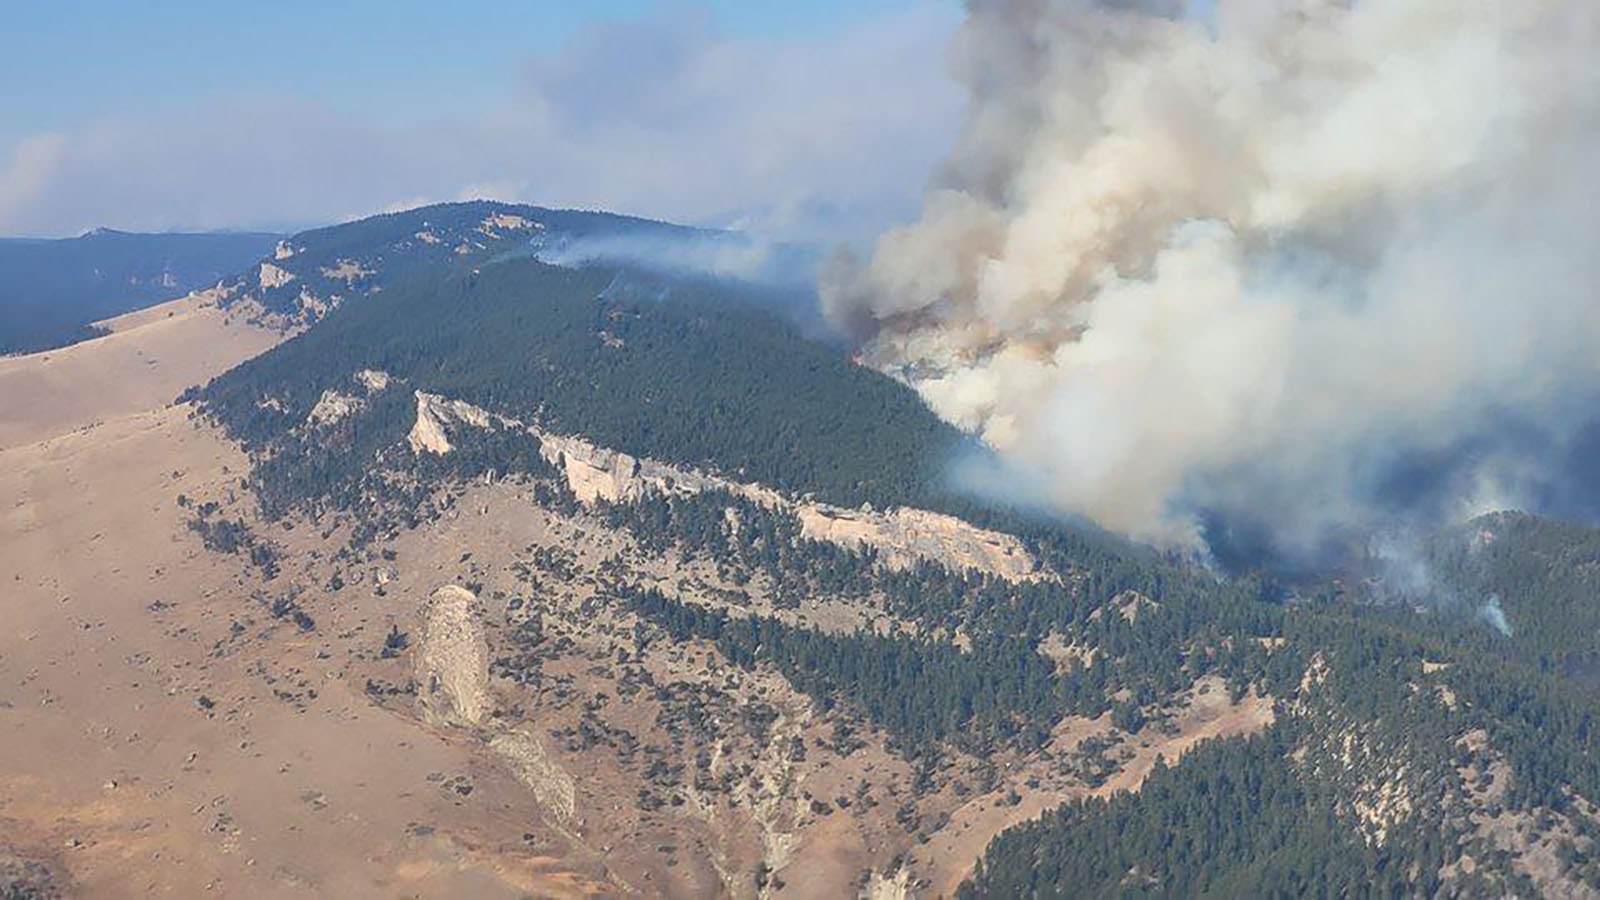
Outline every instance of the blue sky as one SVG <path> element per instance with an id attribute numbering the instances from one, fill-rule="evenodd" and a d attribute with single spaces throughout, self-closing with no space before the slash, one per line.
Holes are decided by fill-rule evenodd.
<path id="1" fill-rule="evenodd" d="M 644 18 L 664 5 L 654 0 L 535 0 L 510 3 L 481 0 L 365 0 L 335 3 L 281 0 L 269 4 L 184 0 L 143 3 L 130 0 L 54 0 L 50 2 L 8 4 L 5 29 L 0 29 L 0 127 L 11 140 L 32 129 L 64 127 L 84 118 L 239 93 L 315 95 L 332 104 L 393 117 L 415 116 L 449 105 L 490 103 L 506 91 L 509 77 L 525 57 L 554 52 L 586 24 Z M 853 21 L 912 6 L 919 0 L 815 0 L 811 2 L 711 0 L 697 4 L 729 35 L 788 37 L 822 33 Z"/>
<path id="2" fill-rule="evenodd" d="M 100 223 L 130 227 L 211 227 L 269 225 L 361 214 L 364 203 L 389 206 L 499 186 L 521 199 L 634 206 L 635 210 L 698 220 L 760 213 L 757 207 L 818 205 L 848 199 L 820 197 L 819 144 L 788 160 L 768 139 L 809 117 L 815 132 L 781 135 L 791 144 L 825 132 L 879 157 L 895 155 L 895 143 L 926 144 L 951 127 L 954 92 L 945 76 L 944 45 L 961 17 L 958 0 L 814 0 L 810 2 L 604 0 L 489 3 L 482 0 L 234 3 L 193 0 L 9 3 L 0 36 L 0 233 L 68 233 Z M 703 185 L 717 195 L 702 204 L 650 180 L 652 160 L 662 182 L 673 179 L 674 153 L 706 153 L 689 129 L 719 136 L 744 151 L 727 171 L 752 182 L 748 205 L 736 203 L 735 185 Z M 609 142 L 600 154 L 624 170 L 614 184 L 580 165 L 582 140 Z M 222 178 L 302 180 L 254 194 Z M 916 182 L 938 154 L 907 146 Z M 499 140 L 528 144 L 526 172 Z M 637 142 L 638 159 L 616 158 L 615 140 Z M 416 145 L 417 160 L 398 159 L 388 140 Z M 228 130 L 262 126 L 253 146 Z M 381 172 L 359 171 L 364 155 L 378 155 Z M 876 103 L 888 133 L 877 133 L 872 105 Z M 840 156 L 840 168 L 859 168 L 858 158 Z M 793 118 L 772 104 L 796 105 Z"/>

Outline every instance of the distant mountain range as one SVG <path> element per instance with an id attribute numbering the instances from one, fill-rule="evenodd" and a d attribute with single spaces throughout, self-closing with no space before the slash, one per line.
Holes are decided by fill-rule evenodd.
<path id="1" fill-rule="evenodd" d="M 282 236 L 268 233 L 194 233 L 138 234 L 99 228 L 79 237 L 66 239 L 0 239 L 0 355 L 56 348 L 97 335 L 92 323 L 213 285 L 270 252 Z"/>
<path id="2" fill-rule="evenodd" d="M 530 257 L 561 265 L 624 264 L 655 281 L 637 281 L 619 289 L 658 290 L 663 276 L 682 283 L 699 275 L 741 283 L 745 301 L 781 310 L 818 332 L 821 325 L 805 289 L 818 257 L 811 248 L 762 242 L 744 235 L 599 212 L 477 201 L 424 207 L 288 235 L 260 232 L 132 233 L 102 228 L 67 239 L 0 238 L 0 355 L 46 350 L 97 336 L 95 322 L 216 285 L 226 286 L 225 306 L 249 301 L 277 326 L 308 325 L 350 296 L 381 290 L 385 284 L 445 263 Z"/>

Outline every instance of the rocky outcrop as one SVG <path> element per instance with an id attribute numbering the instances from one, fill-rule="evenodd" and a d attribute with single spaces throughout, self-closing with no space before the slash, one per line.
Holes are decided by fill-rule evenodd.
<path id="1" fill-rule="evenodd" d="M 612 502 L 628 502 L 652 495 L 696 493 L 730 486 L 727 482 L 692 471 L 687 471 L 648 459 L 640 459 L 622 452 L 599 447 L 577 438 L 540 434 L 543 456 L 562 471 L 570 488 L 579 501 L 588 505 L 600 500 Z"/>
<path id="2" fill-rule="evenodd" d="M 280 287 L 294 281 L 296 276 L 287 270 L 270 263 L 263 262 L 260 266 L 258 281 L 263 289 L 270 289 Z"/>
<path id="3" fill-rule="evenodd" d="M 800 520 L 803 537 L 857 549 L 872 547 L 886 567 L 907 569 L 925 560 L 958 569 L 971 568 L 1014 581 L 1040 577 L 1038 564 L 1015 536 L 980 529 L 952 516 L 907 507 L 879 513 L 868 508 L 852 510 L 806 501 L 796 501 L 766 487 L 738 482 L 601 447 L 577 437 L 554 435 L 464 402 L 417 391 L 417 418 L 407 439 L 414 453 L 451 453 L 450 433 L 456 428 L 523 427 L 540 439 L 541 455 L 560 471 L 576 498 L 587 506 L 600 501 L 629 502 L 646 497 L 723 490 L 763 504 L 793 511 Z"/>
<path id="4" fill-rule="evenodd" d="M 906 900 L 910 895 L 910 869 L 902 867 L 889 874 L 872 871 L 863 895 L 868 900 Z"/>
<path id="5" fill-rule="evenodd" d="M 418 662 L 418 672 L 423 706 L 431 720 L 474 726 L 482 723 L 492 706 L 489 690 L 488 649 L 477 608 L 478 598 L 470 591 L 456 585 L 447 585 L 436 590 L 429 600 L 425 630 Z"/>
<path id="6" fill-rule="evenodd" d="M 489 748 L 557 822 L 565 825 L 575 818 L 578 791 L 574 779 L 546 750 L 538 734 L 528 730 L 498 726 L 489 716 L 493 703 L 489 685 L 489 650 L 482 624 L 479 600 L 471 591 L 453 584 L 437 589 L 429 600 L 417 667 L 422 710 L 431 722 L 478 727 Z"/>
<path id="7" fill-rule="evenodd" d="M 369 396 L 376 393 L 387 389 L 393 380 L 386 371 L 366 369 L 358 372 L 353 376 L 354 380 L 365 389 Z"/>
<path id="8" fill-rule="evenodd" d="M 363 392 L 360 396 L 341 392 L 332 388 L 325 390 L 307 417 L 308 424 L 315 426 L 325 426 L 337 423 L 345 418 L 366 408 L 366 399 L 388 388 L 392 380 L 388 373 L 375 370 L 363 370 L 354 374 L 351 379 Z"/>
<path id="9" fill-rule="evenodd" d="M 348 284 L 370 277 L 376 273 L 372 270 L 367 268 L 357 261 L 348 259 L 339 259 L 334 267 L 323 267 L 319 270 L 325 278 L 344 281 Z"/>
<path id="10" fill-rule="evenodd" d="M 414 392 L 417 402 L 416 420 L 408 436 L 408 444 L 415 453 L 427 452 L 442 455 L 453 451 L 449 438 L 450 430 L 461 427 L 486 428 L 497 422 L 515 427 L 522 427 L 519 422 L 494 415 L 474 405 L 418 390 Z"/>
<path id="11" fill-rule="evenodd" d="M 502 231 L 516 231 L 543 228 L 542 224 L 518 215 L 503 213 L 493 213 L 485 218 L 479 225 L 478 231 L 490 239 L 500 239 Z"/>
<path id="12" fill-rule="evenodd" d="M 414 453 L 446 454 L 454 450 L 448 439 L 443 418 L 436 409 L 436 397 L 417 390 L 415 394 L 417 401 L 417 412 L 414 424 L 408 435 L 408 444 Z"/>
<path id="13" fill-rule="evenodd" d="M 1110 612 L 1119 615 L 1125 621 L 1131 624 L 1137 623 L 1142 615 L 1159 610 L 1162 605 L 1137 591 L 1128 590 L 1118 594 L 1108 603 L 1092 612 L 1088 617 L 1090 621 L 1097 621 Z"/>
<path id="14" fill-rule="evenodd" d="M 308 423 L 314 426 L 327 426 L 335 423 L 362 409 L 365 404 L 361 399 L 332 389 L 324 390 L 317 403 L 310 412 L 307 419 Z"/>
<path id="15" fill-rule="evenodd" d="M 489 650 L 482 624 L 479 600 L 471 591 L 453 584 L 436 589 L 428 602 L 424 633 L 417 665 L 422 711 L 431 722 L 478 727 L 490 751 L 500 758 L 554 820 L 564 826 L 576 817 L 577 789 L 575 780 L 546 750 L 538 734 L 524 729 L 499 727 L 489 716 L 493 703 L 489 685 Z"/>
<path id="16" fill-rule="evenodd" d="M 311 324 L 319 321 L 338 305 L 340 298 L 335 296 L 326 299 L 317 295 L 306 286 L 302 285 L 297 301 L 298 317 L 301 324 Z"/>
<path id="17" fill-rule="evenodd" d="M 887 512 L 842 509 L 818 504 L 801 504 L 795 509 L 805 537 L 860 549 L 870 547 L 876 550 L 883 564 L 894 569 L 909 569 L 922 560 L 936 560 L 952 566 L 991 572 L 1013 581 L 1035 576 L 1037 565 L 1018 539 L 1010 535 L 979 529 L 956 517 L 918 509 L 902 508 Z"/>

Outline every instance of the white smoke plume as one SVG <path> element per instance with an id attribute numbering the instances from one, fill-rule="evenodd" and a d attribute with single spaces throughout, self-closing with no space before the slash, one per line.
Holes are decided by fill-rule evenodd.
<path id="1" fill-rule="evenodd" d="M 1513 630 L 1501 606 L 1499 598 L 1492 595 L 1479 609 L 1478 615 L 1481 620 L 1503 636 L 1510 638 L 1513 634 Z"/>
<path id="2" fill-rule="evenodd" d="M 1043 481 L 1053 504 L 1148 541 L 1198 547 L 1212 514 L 1268 524 L 1277 551 L 1310 553 L 1333 536 L 1373 530 L 1400 507 L 1463 515 L 1493 506 L 1537 503 L 1600 386 L 1600 4 L 1590 0 L 1274 0 L 972 0 L 955 57 L 969 94 L 966 126 L 918 221 L 882 235 L 868 261 L 844 261 L 824 278 L 828 312 L 864 341 L 867 361 L 908 379 L 940 415 L 982 436 L 1014 466 Z"/>
<path id="3" fill-rule="evenodd" d="M 801 245 L 781 243 L 742 233 L 661 229 L 653 232 L 629 232 L 583 237 L 552 246 L 540 247 L 535 255 L 540 260 L 552 265 L 572 267 L 590 264 L 630 264 L 664 272 L 693 274 L 748 282 L 805 285 L 810 284 L 817 264 L 814 255 Z"/>

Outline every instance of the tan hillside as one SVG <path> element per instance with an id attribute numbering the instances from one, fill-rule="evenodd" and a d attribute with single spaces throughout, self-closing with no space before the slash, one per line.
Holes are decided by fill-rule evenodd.
<path id="1" fill-rule="evenodd" d="M 919 783 L 907 761 L 887 748 L 885 736 L 843 709 L 823 710 L 770 669 L 738 670 L 704 642 L 640 641 L 636 616 L 604 600 L 599 586 L 618 575 L 711 605 L 742 591 L 748 606 L 800 623 L 891 622 L 873 605 L 815 596 L 781 611 L 760 582 L 737 584 L 706 562 L 647 552 L 581 507 L 569 515 L 540 509 L 524 484 L 491 480 L 443 493 L 444 514 L 352 556 L 343 527 L 297 519 L 267 528 L 239 484 L 249 461 L 216 431 L 167 402 L 187 385 L 277 339 L 191 299 L 117 321 L 114 335 L 50 354 L 4 361 L 4 379 L 45 385 L 48 393 L 0 395 L 9 443 L 0 453 L 0 569 L 7 579 L 8 628 L 0 633 L 0 727 L 17 736 L 0 762 L 0 852 L 40 868 L 77 895 L 480 897 L 613 895 L 838 897 L 948 891 L 1001 829 L 1037 812 L 1047 799 L 1137 785 L 1157 752 L 1173 757 L 1196 738 L 1258 730 L 1271 716 L 1255 699 L 1223 708 L 1193 692 L 1171 698 L 1167 732 L 1117 736 L 1106 720 L 1066 724 L 1044 758 L 951 756 L 933 782 Z M 203 502 L 276 549 L 278 572 L 271 578 L 243 556 L 208 550 L 190 526 Z M 613 458 L 573 437 L 560 444 L 575 487 L 595 482 L 603 456 L 615 491 L 643 472 L 681 487 L 687 476 Z M 1108 739 L 1082 748 L 1067 732 L 1079 727 Z M 418 449 L 444 449 L 449 420 Z M 1072 772 L 1122 772 L 1098 787 Z M 841 725 L 860 735 L 854 747 L 837 745 Z M 368 376 L 367 390 L 393 389 Z"/>
<path id="2" fill-rule="evenodd" d="M 93 340 L 37 354 L 0 358 L 0 448 L 16 447 L 121 416 L 162 407 L 191 385 L 201 383 L 282 340 L 282 334 L 247 324 L 240 312 L 226 313 L 217 307 L 215 293 L 202 292 L 99 323 L 113 333 Z"/>

